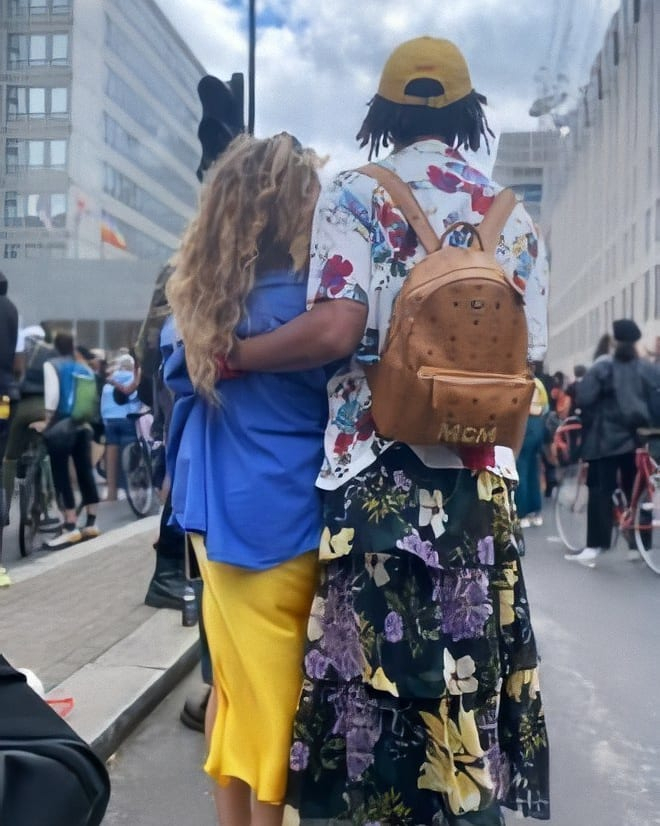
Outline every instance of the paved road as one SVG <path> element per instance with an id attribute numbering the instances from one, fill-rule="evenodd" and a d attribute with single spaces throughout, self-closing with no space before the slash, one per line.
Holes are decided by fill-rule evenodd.
<path id="1" fill-rule="evenodd" d="M 3 533 L 2 562 L 8 569 L 14 569 L 16 562 L 21 566 L 28 565 L 31 559 L 21 560 L 18 541 L 18 529 L 19 517 L 17 500 L 14 496 L 10 513 L 10 525 L 5 528 Z M 103 533 L 137 520 L 127 501 L 108 502 L 102 501 L 98 506 L 97 524 Z M 54 533 L 42 533 L 43 539 L 47 540 L 53 537 Z M 155 503 L 153 513 L 157 513 L 157 503 Z M 80 524 L 84 524 L 84 517 L 80 516 Z M 37 555 L 43 553 L 39 551 Z"/>
<path id="2" fill-rule="evenodd" d="M 554 527 L 546 514 L 546 527 L 527 530 L 528 551 L 524 563 L 534 623 L 542 657 L 542 685 L 551 741 L 552 797 L 552 826 L 660 826 L 660 731 L 658 687 L 660 680 L 660 578 L 640 563 L 625 562 L 623 549 L 615 551 L 592 570 L 564 561 L 562 546 L 554 538 Z M 188 684 L 164 703 L 123 746 L 112 764 L 113 798 L 107 826 L 167 826 L 185 823 L 205 826 L 214 824 L 207 784 L 199 769 L 203 750 L 202 739 L 178 724 L 178 716 Z M 508 823 L 519 822 L 514 815 L 507 816 Z"/>

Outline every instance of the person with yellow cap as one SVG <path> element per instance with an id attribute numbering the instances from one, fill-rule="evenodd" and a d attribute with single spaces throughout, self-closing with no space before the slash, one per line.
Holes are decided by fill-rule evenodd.
<path id="1" fill-rule="evenodd" d="M 292 738 L 288 794 L 292 818 L 377 823 L 502 826 L 502 805 L 538 819 L 549 819 L 548 744 L 537 670 L 538 660 L 519 555 L 521 537 L 512 497 L 516 479 L 513 451 L 499 447 L 470 455 L 443 445 L 422 447 L 389 440 L 377 432 L 371 413 L 371 393 L 365 368 L 378 361 L 385 343 L 396 297 L 414 265 L 425 257 L 423 246 L 389 192 L 361 170 L 344 171 L 321 191 L 313 224 L 307 312 L 263 337 L 236 340 L 226 362 L 231 369 L 266 371 L 297 370 L 338 360 L 338 366 L 328 385 L 329 417 L 325 433 L 325 459 L 316 483 L 324 495 L 324 528 L 320 545 L 321 578 L 312 606 L 303 666 L 305 678 Z M 378 164 L 396 173 L 410 188 L 438 237 L 455 221 L 479 224 L 501 187 L 468 162 L 461 150 L 476 151 L 490 133 L 483 107 L 486 99 L 474 90 L 465 58 L 452 42 L 424 36 L 401 44 L 389 57 L 357 138 L 372 158 L 390 144 L 394 150 Z M 538 238 L 523 204 L 516 204 L 501 234 L 496 256 L 505 272 L 526 296 L 531 360 L 543 359 L 547 312 L 540 287 Z M 449 243 L 465 247 L 466 234 L 454 229 Z"/>

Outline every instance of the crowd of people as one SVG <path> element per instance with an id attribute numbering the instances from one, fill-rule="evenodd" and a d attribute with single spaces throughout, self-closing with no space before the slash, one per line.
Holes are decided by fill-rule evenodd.
<path id="1" fill-rule="evenodd" d="M 141 374 L 129 352 L 120 350 L 109 365 L 104 350 L 78 345 L 69 331 L 47 331 L 47 325 L 18 326 L 18 312 L 6 294 L 8 280 L 2 275 L 0 285 L 5 291 L 1 307 L 3 339 L 1 348 L 2 370 L 0 394 L 8 399 L 6 418 L 0 419 L 0 454 L 2 458 L 1 513 L 5 526 L 9 523 L 17 473 L 22 473 L 21 460 L 27 450 L 32 432 L 40 432 L 47 448 L 52 499 L 49 511 L 43 514 L 40 531 L 55 535 L 44 539 L 43 549 L 49 551 L 61 550 L 100 533 L 96 520 L 100 486 L 106 487 L 105 501 L 115 501 L 118 495 L 118 452 L 120 447 L 135 438 L 135 427 L 127 417 L 141 406 L 136 390 Z M 3 585 L 11 584 L 7 571 L 2 569 Z M 84 510 L 82 524 L 78 524 L 79 510 Z"/>

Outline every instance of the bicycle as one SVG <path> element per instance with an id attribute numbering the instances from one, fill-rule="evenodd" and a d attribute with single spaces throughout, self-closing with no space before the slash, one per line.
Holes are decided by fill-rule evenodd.
<path id="1" fill-rule="evenodd" d="M 45 444 L 39 430 L 31 426 L 28 445 L 18 462 L 16 478 L 16 486 L 18 490 L 19 516 L 18 536 L 20 554 L 24 557 L 29 556 L 37 546 L 41 547 L 41 542 L 36 543 L 37 533 L 51 530 L 60 519 L 49 518 L 49 507 L 54 500 L 54 491 L 49 459 Z"/>
<path id="2" fill-rule="evenodd" d="M 633 537 L 636 549 L 649 568 L 656 574 L 660 574 L 660 464 L 660 429 L 642 428 L 636 432 L 645 443 L 635 451 L 636 471 L 629 503 L 619 487 L 613 493 L 613 513 L 614 545 L 619 536 L 624 536 L 630 547 Z M 581 460 L 563 467 L 555 498 L 555 520 L 558 534 L 569 551 L 578 551 L 583 547 L 586 536 L 588 489 L 586 484 L 588 463 Z"/>
<path id="3" fill-rule="evenodd" d="M 121 463 L 125 481 L 127 500 L 135 515 L 139 518 L 144 517 L 150 513 L 154 503 L 155 495 L 153 481 L 152 453 L 153 445 L 147 434 L 148 428 L 143 426 L 140 420 L 151 412 L 147 407 L 143 411 L 128 414 L 127 418 L 134 420 L 136 435 L 135 440 L 124 446 L 121 453 Z"/>

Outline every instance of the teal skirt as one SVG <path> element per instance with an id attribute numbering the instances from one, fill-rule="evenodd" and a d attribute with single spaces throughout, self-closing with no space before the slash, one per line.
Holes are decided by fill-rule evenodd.
<path id="1" fill-rule="evenodd" d="M 357 824 L 387 824 L 449 826 L 504 824 L 501 804 L 538 819 L 549 819 L 548 744 L 538 679 L 538 659 L 520 561 L 521 538 L 512 506 L 510 484 L 488 472 L 426 468 L 407 447 L 391 447 L 369 469 L 325 497 L 325 529 L 321 544 L 321 581 L 312 605 L 304 661 L 304 684 L 295 723 L 290 759 L 288 801 L 303 818 L 332 818 Z"/>

